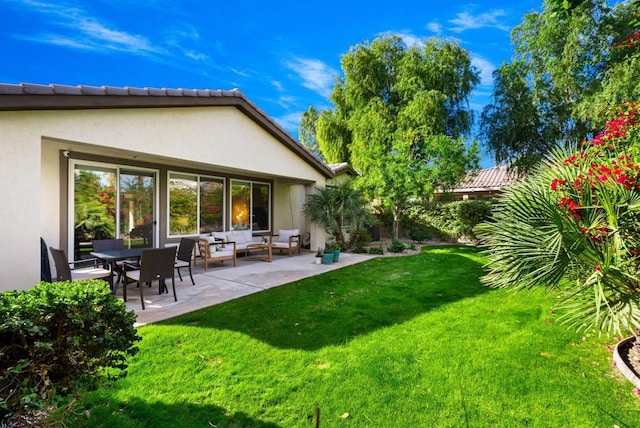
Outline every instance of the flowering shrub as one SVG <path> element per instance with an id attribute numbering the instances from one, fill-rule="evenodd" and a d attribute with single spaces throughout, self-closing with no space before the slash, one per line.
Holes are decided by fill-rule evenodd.
<path id="1" fill-rule="evenodd" d="M 558 150 L 526 180 L 509 191 L 499 203 L 495 215 L 496 222 L 482 227 L 481 235 L 488 244 L 489 272 L 482 280 L 494 287 L 518 286 L 523 288 L 538 285 L 548 286 L 560 290 L 564 321 L 578 328 L 595 327 L 610 333 L 633 332 L 640 324 L 640 120 L 635 103 L 626 103 L 606 125 L 604 132 L 597 134 L 574 149 Z"/>

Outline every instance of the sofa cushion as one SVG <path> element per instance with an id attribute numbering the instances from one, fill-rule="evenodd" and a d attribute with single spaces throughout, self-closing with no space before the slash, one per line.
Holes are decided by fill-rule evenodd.
<path id="1" fill-rule="evenodd" d="M 249 230 L 245 230 L 241 231 L 232 231 L 228 233 L 228 240 L 236 242 L 238 245 L 252 243 L 253 239 L 252 232 Z"/>
<path id="2" fill-rule="evenodd" d="M 284 230 L 280 229 L 278 233 L 277 241 L 280 242 L 284 242 L 288 243 L 291 236 L 296 236 L 300 235 L 299 230 L 300 229 L 292 229 Z"/>

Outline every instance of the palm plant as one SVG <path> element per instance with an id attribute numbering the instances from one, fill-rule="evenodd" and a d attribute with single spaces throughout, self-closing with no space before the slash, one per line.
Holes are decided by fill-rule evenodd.
<path id="1" fill-rule="evenodd" d="M 488 272 L 482 280 L 490 286 L 523 288 L 543 286 L 560 291 L 563 322 L 579 329 L 597 328 L 610 334 L 634 333 L 640 324 L 640 167 L 640 126 L 635 123 L 636 109 L 632 104 L 619 118 L 608 123 L 606 131 L 575 149 L 557 149 L 526 179 L 515 185 L 503 195 L 495 209 L 492 222 L 480 225 L 479 232 L 487 246 Z"/>
<path id="2" fill-rule="evenodd" d="M 307 220 L 324 228 L 326 232 L 330 234 L 343 251 L 355 248 L 359 239 L 362 226 L 370 220 L 371 215 L 367 208 L 367 204 L 362 193 L 353 187 L 351 182 L 348 181 L 334 185 L 329 185 L 325 187 L 316 187 L 315 192 L 308 195 L 302 211 Z M 347 228 L 349 232 L 349 240 L 345 236 L 342 228 Z"/>

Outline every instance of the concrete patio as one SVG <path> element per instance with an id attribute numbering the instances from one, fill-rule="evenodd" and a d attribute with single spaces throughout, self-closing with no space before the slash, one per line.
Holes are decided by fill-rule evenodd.
<path id="1" fill-rule="evenodd" d="M 245 257 L 238 257 L 236 267 L 229 261 L 219 264 L 210 264 L 208 270 L 204 271 L 204 264 L 201 260 L 193 270 L 195 285 L 191 284 L 187 269 L 181 269 L 183 281 L 181 282 L 176 271 L 176 291 L 178 302 L 174 301 L 170 280 L 168 281 L 169 293 L 159 294 L 156 281 L 151 288 L 144 287 L 145 310 L 141 309 L 139 291 L 133 283 L 127 287 L 127 308 L 137 313 L 137 326 L 164 320 L 288 283 L 368 260 L 374 257 L 362 254 L 342 253 L 339 262 L 328 265 L 315 263 L 315 253 L 303 252 L 302 254 L 289 257 L 274 254 L 272 262 L 249 260 Z M 122 298 L 122 286 L 117 290 L 117 297 Z"/>

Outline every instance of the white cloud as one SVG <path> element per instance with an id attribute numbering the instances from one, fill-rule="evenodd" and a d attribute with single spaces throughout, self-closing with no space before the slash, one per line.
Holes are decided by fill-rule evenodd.
<path id="1" fill-rule="evenodd" d="M 493 84 L 493 78 L 492 74 L 496 67 L 489 61 L 477 55 L 472 54 L 471 59 L 472 65 L 478 68 L 480 72 L 480 86 L 489 86 Z"/>
<path id="2" fill-rule="evenodd" d="M 58 31 L 47 31 L 37 34 L 19 34 L 14 37 L 24 40 L 67 47 L 75 49 L 91 49 L 97 51 L 112 51 L 149 54 L 162 53 L 163 49 L 153 46 L 145 37 L 111 28 L 95 19 L 79 8 L 57 3 L 51 3 L 27 0 L 22 2 L 12 2 L 16 7 L 29 8 L 31 12 L 50 18 L 42 22 L 53 28 L 57 27 Z"/>
<path id="3" fill-rule="evenodd" d="M 437 36 L 439 36 L 442 32 L 442 25 L 439 23 L 435 22 L 431 22 L 426 25 L 426 28 Z"/>
<path id="4" fill-rule="evenodd" d="M 324 97 L 329 97 L 334 81 L 334 76 L 339 73 L 322 61 L 314 59 L 300 58 L 298 57 L 286 63 L 286 66 L 294 71 L 302 80 L 302 86 L 312 90 Z"/>
<path id="5" fill-rule="evenodd" d="M 396 34 L 402 38 L 403 42 L 409 47 L 417 46 L 420 47 L 424 46 L 423 41 L 421 38 L 413 34 L 405 32 L 401 32 Z"/>
<path id="6" fill-rule="evenodd" d="M 271 81 L 272 86 L 273 86 L 280 92 L 284 91 L 284 88 L 281 82 L 276 80 L 272 80 L 274 81 Z"/>
<path id="7" fill-rule="evenodd" d="M 275 121 L 284 129 L 288 132 L 295 138 L 297 139 L 298 129 L 302 113 L 303 112 L 293 112 L 285 115 L 274 118 Z"/>
<path id="8" fill-rule="evenodd" d="M 468 12 L 464 12 L 458 13 L 454 19 L 449 20 L 449 23 L 455 25 L 449 29 L 454 32 L 461 32 L 472 29 L 487 28 L 494 28 L 506 31 L 510 31 L 510 27 L 501 23 L 499 18 L 506 16 L 506 12 L 503 10 L 494 10 L 494 11 L 473 15 Z"/>

